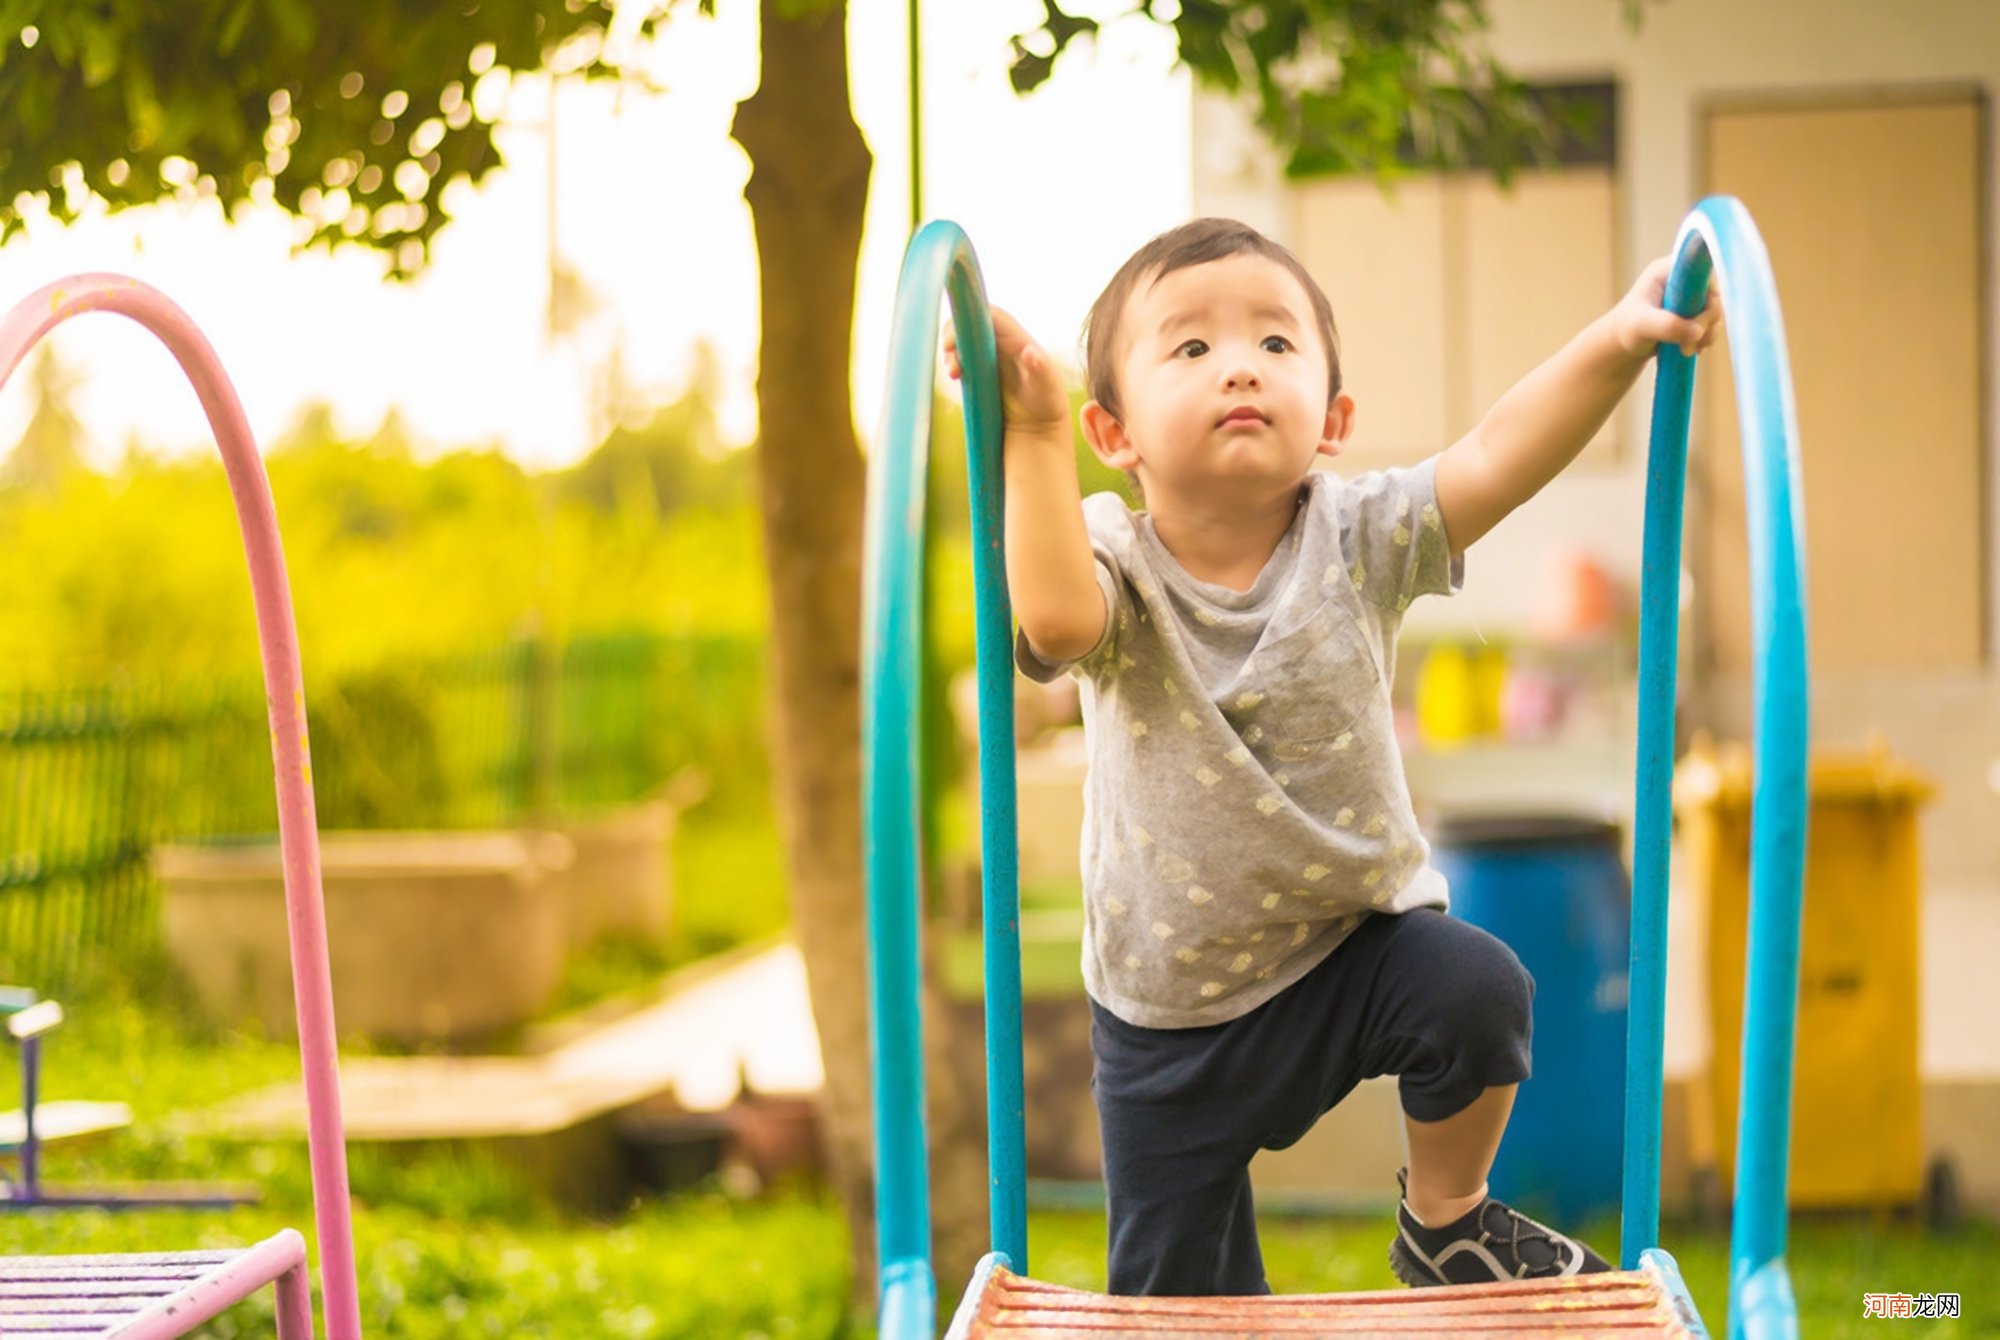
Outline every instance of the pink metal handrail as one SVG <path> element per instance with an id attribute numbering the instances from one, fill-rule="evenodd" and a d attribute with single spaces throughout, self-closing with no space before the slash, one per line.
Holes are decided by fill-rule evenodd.
<path id="1" fill-rule="evenodd" d="M 273 749 L 296 1009 L 305 1092 L 327 1340 L 358 1340 L 361 1335 L 351 1225 L 351 1211 L 340 1107 L 332 998 L 300 657 L 279 531 L 265 471 L 239 399 L 211 346 L 183 310 L 158 291 L 136 279 L 106 273 L 87 273 L 50 283 L 22 300 L 0 322 L 0 387 L 42 335 L 73 316 L 99 310 L 119 313 L 146 327 L 166 345 L 188 377 L 214 430 L 235 502 L 252 584 Z"/>
<path id="2" fill-rule="evenodd" d="M 281 1340 L 310 1340 L 312 1334 L 309 1289 L 306 1278 L 306 1245 L 296 1230 L 286 1228 L 200 1280 L 189 1293 L 144 1309 L 117 1327 L 118 1340 L 175 1340 L 272 1282 L 276 1291 L 277 1333 Z"/>

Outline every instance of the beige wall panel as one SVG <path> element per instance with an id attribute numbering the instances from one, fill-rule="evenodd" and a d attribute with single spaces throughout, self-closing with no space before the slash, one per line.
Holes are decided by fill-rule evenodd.
<path id="1" fill-rule="evenodd" d="M 1607 168 L 1582 168 L 1564 171 L 1521 173 L 1506 190 L 1485 176 L 1454 179 L 1457 209 L 1447 215 L 1463 228 L 1465 263 L 1461 310 L 1453 318 L 1463 322 L 1464 386 L 1447 429 L 1454 438 L 1470 428 L 1503 393 L 1614 303 L 1620 291 L 1613 249 L 1614 215 L 1612 172 Z M 1587 448 L 1586 461 L 1610 447 L 1616 432 L 1609 424 Z"/>
<path id="2" fill-rule="evenodd" d="M 1445 406 L 1446 331 L 1441 186 L 1435 178 L 1401 181 L 1388 196 L 1372 181 L 1342 179 L 1303 183 L 1297 190 L 1299 257 L 1329 294 L 1340 338 L 1344 381 L 1357 400 L 1356 431 L 1341 464 L 1343 471 L 1418 460 L 1447 445 Z"/>
<path id="3" fill-rule="evenodd" d="M 1970 100 L 1924 104 L 1716 111 L 1706 121 L 1708 188 L 1743 198 L 1767 244 L 1782 304 L 1793 372 L 1805 478 L 1811 653 L 1816 667 L 1939 670 L 1980 664 L 1984 602 L 1980 399 L 1979 108 Z M 1707 630 L 1718 667 L 1738 671 L 1751 664 L 1747 547 L 1734 392 L 1723 358 L 1708 358 L 1697 390 L 1704 433 L 1690 477 L 1704 482 Z"/>

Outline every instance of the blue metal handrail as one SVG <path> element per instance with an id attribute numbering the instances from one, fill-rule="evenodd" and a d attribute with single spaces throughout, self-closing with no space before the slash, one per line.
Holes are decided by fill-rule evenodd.
<path id="1" fill-rule="evenodd" d="M 1745 466 L 1755 644 L 1755 760 L 1746 1007 L 1731 1257 L 1730 1332 L 1733 1337 L 1796 1336 L 1796 1309 L 1785 1265 L 1788 1151 L 1807 806 L 1809 691 L 1803 584 L 1803 504 L 1797 426 L 1782 320 L 1767 251 L 1745 207 L 1732 197 L 1711 197 L 1699 203 L 1681 225 L 1665 305 L 1684 316 L 1702 310 L 1714 274 L 1728 319 Z M 1641 599 L 1638 751 L 1621 1255 L 1628 1269 L 1658 1248 L 1667 895 L 1683 497 L 1694 360 L 1669 344 L 1659 348 L 1648 474 Z"/>
<path id="2" fill-rule="evenodd" d="M 937 1290 L 929 1257 L 930 1220 L 920 1017 L 920 665 L 927 460 L 941 300 L 948 292 L 962 367 L 976 600 L 990 1190 L 992 1248 L 1013 1270 L 1027 1272 L 1023 1077 L 1010 610 L 1002 562 L 1002 421 L 994 337 L 976 257 L 960 227 L 940 220 L 921 229 L 907 251 L 896 299 L 884 420 L 869 460 L 863 596 L 863 838 L 867 893 L 881 1336 L 886 1340 L 929 1340 L 933 1333 Z"/>
<path id="3" fill-rule="evenodd" d="M 881 1336 L 929 1340 L 935 1323 L 920 1034 L 919 708 L 925 482 L 939 306 L 949 292 L 963 369 L 976 586 L 992 1253 L 985 1261 L 1027 1273 L 1018 891 L 1011 679 L 1011 624 L 1002 557 L 1001 420 L 993 336 L 976 259 L 960 228 L 936 221 L 910 243 L 897 293 L 884 425 L 869 464 L 863 612 L 864 859 L 867 879 Z M 1764 244 L 1740 202 L 1721 196 L 1702 201 L 1682 224 L 1666 304 L 1684 316 L 1700 311 L 1715 275 L 1729 315 L 1750 508 L 1757 719 L 1749 970 L 1730 1307 L 1732 1337 L 1797 1336 L 1796 1310 L 1784 1262 L 1791 1080 L 1805 836 L 1808 684 L 1802 586 L 1803 534 L 1796 425 L 1781 317 Z M 1624 1265 L 1654 1264 L 1684 1297 L 1675 1262 L 1657 1247 L 1665 990 L 1667 873 L 1685 460 L 1694 360 L 1668 344 L 1659 350 L 1645 521 L 1623 1228 Z"/>

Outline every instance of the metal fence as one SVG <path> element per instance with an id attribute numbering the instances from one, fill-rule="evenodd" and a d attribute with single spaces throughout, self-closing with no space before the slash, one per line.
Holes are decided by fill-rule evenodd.
<path id="1" fill-rule="evenodd" d="M 688 762 L 762 772 L 762 643 L 748 638 L 636 634 L 550 642 L 525 641 L 447 660 L 382 666 L 307 685 L 317 811 L 321 828 L 481 828 L 551 822 L 639 799 Z M 260 684 L 248 681 L 230 685 L 0 692 L 0 978 L 60 991 L 89 965 L 132 959 L 158 945 L 158 891 L 146 860 L 153 845 L 172 840 L 256 840 L 276 833 L 271 756 Z"/>

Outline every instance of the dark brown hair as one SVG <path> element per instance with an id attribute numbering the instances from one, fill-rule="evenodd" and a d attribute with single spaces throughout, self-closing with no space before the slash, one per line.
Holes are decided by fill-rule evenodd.
<path id="1" fill-rule="evenodd" d="M 1292 252 L 1246 224 L 1231 219 L 1210 217 L 1197 219 L 1160 234 L 1138 250 L 1123 264 L 1089 310 L 1084 329 L 1085 360 L 1089 395 L 1116 418 L 1125 417 L 1119 400 L 1116 371 L 1120 327 L 1128 299 L 1141 282 L 1153 283 L 1175 271 L 1245 253 L 1260 255 L 1284 267 L 1300 282 L 1310 301 L 1329 365 L 1329 405 L 1342 386 L 1337 335 L 1330 302 L 1322 289 Z"/>

